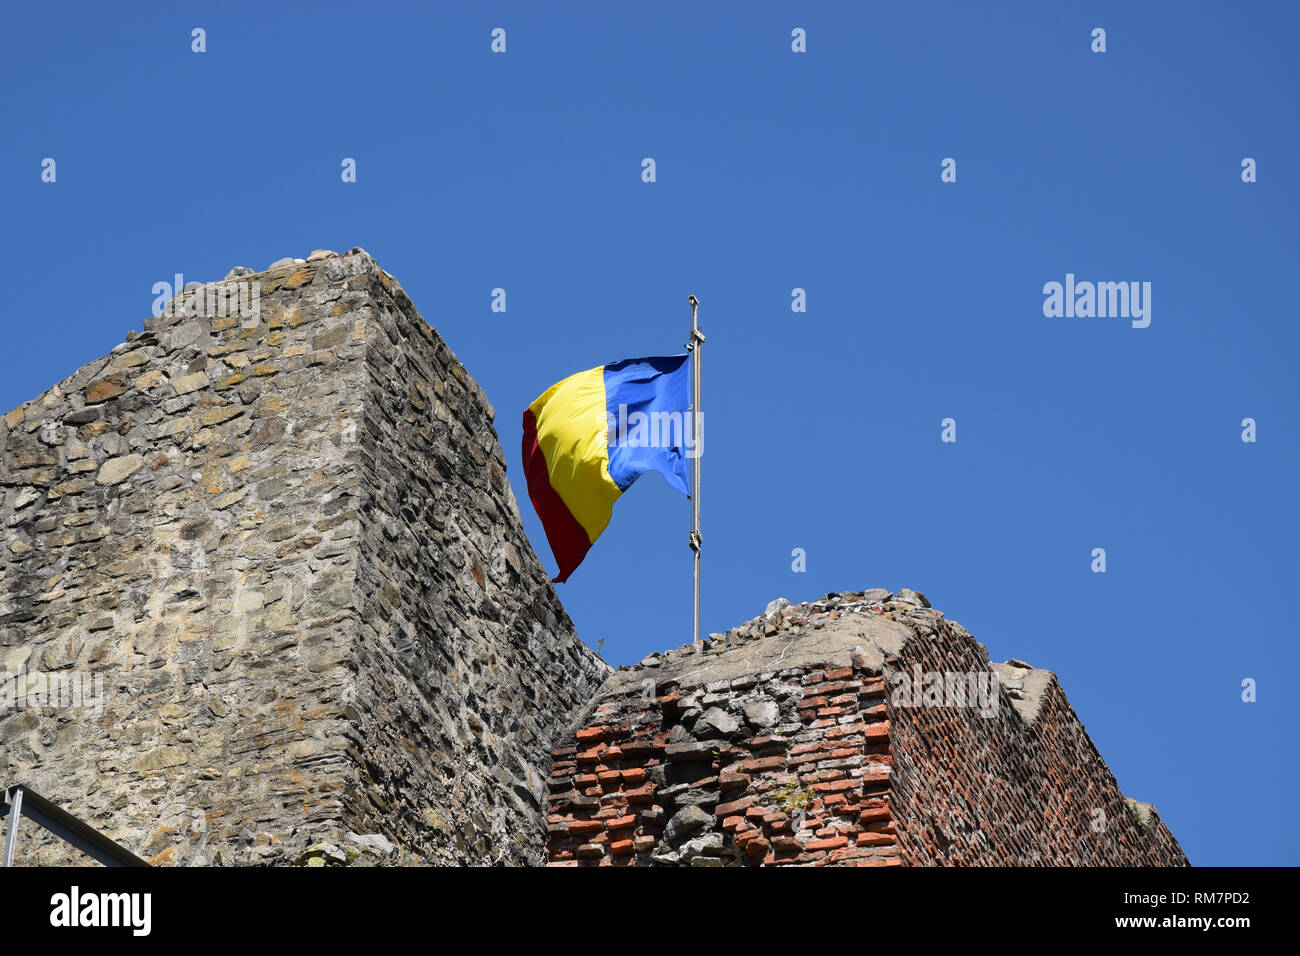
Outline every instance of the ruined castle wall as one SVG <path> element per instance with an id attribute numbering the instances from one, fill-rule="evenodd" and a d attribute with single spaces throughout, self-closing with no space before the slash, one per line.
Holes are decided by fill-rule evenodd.
<path id="1" fill-rule="evenodd" d="M 395 282 L 364 251 L 283 261 L 260 275 L 236 269 L 222 286 L 257 283 L 254 315 L 162 314 L 113 351 L 0 420 L 0 781 L 28 784 L 156 864 L 341 863 L 360 853 L 388 862 L 622 865 L 1186 864 L 1185 856 L 1152 807 L 1125 799 L 1052 674 L 1015 661 L 991 664 L 983 647 L 914 592 L 852 592 L 797 606 L 775 601 L 766 614 L 693 649 L 655 655 L 613 674 L 577 637 L 524 534 L 486 398 Z M 994 704 L 929 706 L 896 694 L 898 676 L 916 671 L 997 677 Z M 27 827 L 20 841 L 21 862 L 66 863 L 72 852 Z"/>
<path id="2" fill-rule="evenodd" d="M 844 611 L 831 607 L 815 622 L 796 609 L 789 618 L 753 621 L 709 643 L 700 655 L 687 648 L 665 655 L 652 655 L 635 668 L 619 670 L 601 689 L 592 708 L 582 716 L 570 742 L 555 752 L 550 818 L 550 861 L 556 865 L 826 865 L 895 866 L 903 864 L 888 800 L 891 772 L 882 649 L 896 649 L 911 635 L 907 629 L 881 616 L 850 615 L 861 603 Z"/>
<path id="3" fill-rule="evenodd" d="M 4 539 L 0 552 L 0 658 L 18 698 L 0 702 L 0 777 L 32 786 L 138 854 L 159 863 L 253 862 L 277 843 L 307 841 L 313 831 L 334 833 L 343 811 L 340 795 L 357 768 L 344 756 L 349 722 L 343 691 L 350 684 L 360 480 L 346 427 L 360 415 L 359 389 L 364 383 L 364 326 L 345 287 L 345 260 L 331 260 L 329 277 L 307 267 L 286 267 L 261 276 L 260 317 L 188 317 L 182 314 L 146 319 L 144 332 L 5 417 L 0 425 L 0 482 Z M 24 862 L 62 862 L 71 852 L 28 823 L 18 847 Z M 55 706 L 43 693 L 53 681 L 102 690 L 102 700 L 89 706 Z"/>
<path id="4" fill-rule="evenodd" d="M 524 534 L 486 397 L 392 279 L 379 272 L 370 281 L 373 309 L 365 342 L 369 381 L 361 439 L 364 479 L 359 590 L 363 616 L 359 642 L 359 726 L 366 777 L 356 795 L 363 826 L 380 826 L 398 842 L 432 861 L 447 863 L 541 863 L 545 852 L 544 807 L 556 727 L 564 728 L 610 670 L 579 639 Z"/>
<path id="5" fill-rule="evenodd" d="M 674 680 L 658 685 L 655 697 L 625 696 L 601 703 L 572 745 L 557 750 L 550 820 L 553 865 L 772 865 L 840 863 L 870 866 L 902 865 L 888 802 L 890 758 L 884 718 L 884 681 L 859 669 L 803 666 L 719 681 L 685 692 Z"/>
<path id="6" fill-rule="evenodd" d="M 984 647 L 912 592 L 849 592 L 795 607 L 775 602 L 767 614 L 709 642 L 699 655 L 688 648 L 649 658 L 610 677 L 565 743 L 556 750 L 549 823 L 551 862 L 560 865 L 1185 865 L 1183 854 L 1152 808 L 1125 800 L 1051 674 L 1014 663 L 990 664 Z M 900 674 L 962 674 L 966 693 L 960 702 L 946 687 L 939 707 L 901 690 Z"/>
<path id="7" fill-rule="evenodd" d="M 1187 865 L 1174 838 L 1155 815 L 1130 805 L 1071 707 L 1054 674 L 1018 663 L 990 664 L 986 649 L 961 628 L 930 608 L 899 606 L 893 614 L 916 631 L 891 663 L 890 734 L 895 766 L 891 802 L 905 856 L 916 865 Z M 921 694 L 909 693 L 893 674 L 998 675 L 997 707 L 984 707 L 967 683 L 967 706 L 947 706 L 950 694 L 945 687 L 943 707 L 926 704 L 926 690 L 935 685 L 923 680 Z"/>
<path id="8" fill-rule="evenodd" d="M 254 316 L 170 315 L 146 319 L 145 331 L 0 421 L 0 667 L 0 779 L 27 784 L 157 864 L 296 864 L 312 844 L 334 844 L 311 862 L 338 862 L 360 853 L 390 862 L 523 862 L 542 858 L 544 843 L 543 801 L 553 733 L 609 670 L 577 637 L 522 531 L 486 400 L 449 350 L 370 255 L 357 251 L 284 261 L 264 273 L 232 271 L 230 284 L 257 283 L 260 294 Z M 51 676 L 101 681 L 102 708 L 52 706 L 40 694 Z M 23 862 L 69 862 L 74 854 L 26 824 L 19 845 Z"/>

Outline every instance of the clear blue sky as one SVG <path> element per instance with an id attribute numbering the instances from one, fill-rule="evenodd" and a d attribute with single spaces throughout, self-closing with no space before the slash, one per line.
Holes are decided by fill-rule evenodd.
<path id="1" fill-rule="evenodd" d="M 6 269 L 0 407 L 13 408 L 142 327 L 158 280 L 218 280 L 232 267 L 362 245 L 396 276 L 492 400 L 531 541 L 554 568 L 518 468 L 522 409 L 556 379 L 608 361 L 681 350 L 695 293 L 707 340 L 704 627 L 716 632 L 753 616 L 778 595 L 800 602 L 837 589 L 916 587 L 988 646 L 995 660 L 1015 656 L 1055 672 L 1126 794 L 1155 803 L 1195 864 L 1297 864 L 1296 674 L 1297 388 L 1297 8 L 1295 4 L 855 3 L 454 4 L 148 5 L 12 5 L 0 43 L 0 249 Z M 611 526 L 560 593 L 582 636 L 617 665 L 690 639 L 689 503 L 650 474 L 618 502 Z M 1081 280 L 1152 282 L 1152 323 L 1044 317 L 1042 286 L 1069 273 Z M 492 28 L 507 29 L 507 53 L 489 52 Z M 341 183 L 342 158 L 357 159 L 358 182 Z M 944 157 L 957 159 L 957 183 L 939 182 Z M 1241 182 L 1242 158 L 1258 161 L 1258 183 Z M 207 53 L 190 52 L 192 28 L 207 30 Z M 807 29 L 807 53 L 790 51 L 792 28 Z M 57 183 L 40 182 L 42 158 L 57 160 Z M 494 287 L 507 289 L 507 313 L 489 311 Z M 1106 29 L 1107 53 L 1090 52 L 1092 28 Z M 957 420 L 957 443 L 939 441 L 943 418 Z M 1258 442 L 1241 442 L 1242 418 L 1258 421 Z M 1258 681 L 1258 703 L 1241 702 L 1242 679 Z M 655 158 L 658 182 L 641 182 L 642 158 Z M 806 289 L 807 313 L 791 313 L 793 288 Z M 1106 548 L 1107 572 L 1090 571 L 1095 547 Z M 807 571 L 792 572 L 792 549 L 806 549 Z"/>

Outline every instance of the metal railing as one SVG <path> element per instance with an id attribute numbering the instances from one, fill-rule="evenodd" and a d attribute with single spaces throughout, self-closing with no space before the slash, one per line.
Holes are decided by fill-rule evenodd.
<path id="1" fill-rule="evenodd" d="M 20 821 L 25 816 L 72 846 L 106 866 L 149 866 L 146 862 L 117 843 L 24 785 L 11 785 L 0 792 L 0 814 L 7 815 L 7 825 L 0 867 L 12 867 Z"/>

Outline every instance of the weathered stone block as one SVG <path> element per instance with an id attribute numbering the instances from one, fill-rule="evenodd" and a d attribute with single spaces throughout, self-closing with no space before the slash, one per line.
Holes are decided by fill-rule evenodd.
<path id="1" fill-rule="evenodd" d="M 34 401 L 0 420 L 0 516 L 10 533 L 0 556 L 0 658 L 26 689 L 70 676 L 102 694 L 78 705 L 26 706 L 0 718 L 0 777 L 24 781 L 136 852 L 163 864 L 335 862 L 351 832 L 398 848 L 387 862 L 542 863 L 551 746 L 610 670 L 580 641 L 524 535 L 486 400 L 394 280 L 358 249 L 263 280 L 260 323 L 198 317 L 146 322 L 147 332 Z M 26 862 L 61 862 L 70 850 L 24 830 L 19 853 Z M 438 419 L 421 389 L 460 394 L 454 421 Z M 37 427 L 77 438 L 38 444 Z"/>

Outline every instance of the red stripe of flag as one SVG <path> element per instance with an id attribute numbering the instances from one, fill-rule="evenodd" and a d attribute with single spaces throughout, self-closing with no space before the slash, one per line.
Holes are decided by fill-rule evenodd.
<path id="1" fill-rule="evenodd" d="M 530 499 L 543 524 L 547 538 L 559 567 L 559 572 L 553 581 L 561 584 L 581 562 L 591 546 L 586 531 L 568 509 L 559 495 L 550 484 L 548 466 L 537 440 L 536 417 L 531 409 L 525 409 L 523 427 L 522 455 Z"/>

